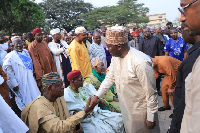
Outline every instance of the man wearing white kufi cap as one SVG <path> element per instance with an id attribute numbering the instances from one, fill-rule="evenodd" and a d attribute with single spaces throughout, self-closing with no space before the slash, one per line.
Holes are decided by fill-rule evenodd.
<path id="1" fill-rule="evenodd" d="M 94 105 L 98 103 L 98 98 L 101 98 L 114 83 L 116 84 L 117 93 L 119 97 L 120 107 L 123 119 L 125 126 L 126 133 L 160 133 L 157 113 L 158 107 L 157 94 L 154 75 L 151 61 L 149 57 L 145 54 L 133 48 L 128 46 L 128 34 L 126 29 L 120 26 L 114 26 L 106 31 L 106 43 L 107 49 L 113 57 L 110 64 L 109 71 L 101 85 L 98 91 L 96 92 L 94 97 L 91 102 L 90 106 Z"/>
<path id="2" fill-rule="evenodd" d="M 76 37 L 71 43 L 68 50 L 71 58 L 72 64 L 72 70 L 80 70 L 81 73 L 84 79 L 87 75 L 88 75 L 92 73 L 92 70 L 90 60 L 89 54 L 87 49 L 84 43 L 85 40 L 86 42 L 87 36 L 86 29 L 83 27 L 77 27 L 75 30 Z"/>
<path id="3" fill-rule="evenodd" d="M 57 71 L 62 78 L 63 82 L 64 80 L 65 86 L 66 87 L 68 87 L 70 84 L 68 80 L 67 79 L 67 75 L 71 70 L 71 66 L 70 59 L 68 51 L 68 48 L 69 46 L 66 41 L 62 40 L 61 42 L 61 38 L 60 29 L 58 28 L 51 30 L 50 33 L 53 37 L 53 41 L 48 44 L 48 46 L 53 55 L 56 65 Z"/>

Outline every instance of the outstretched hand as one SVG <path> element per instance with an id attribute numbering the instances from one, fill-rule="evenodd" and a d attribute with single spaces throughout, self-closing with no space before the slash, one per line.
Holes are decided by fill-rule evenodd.
<path id="1" fill-rule="evenodd" d="M 91 95 L 88 99 L 86 106 L 84 110 L 86 114 L 87 114 L 91 113 L 96 105 L 89 106 L 91 105 Z"/>
<path id="2" fill-rule="evenodd" d="M 156 127 L 156 122 L 155 121 L 153 122 L 146 120 L 147 128 L 150 129 L 154 129 L 155 125 Z"/>
<path id="3" fill-rule="evenodd" d="M 94 105 L 94 107 L 98 104 L 100 100 L 99 101 L 98 96 L 94 96 L 93 99 L 92 99 L 90 104 L 89 107 L 93 107 Z"/>

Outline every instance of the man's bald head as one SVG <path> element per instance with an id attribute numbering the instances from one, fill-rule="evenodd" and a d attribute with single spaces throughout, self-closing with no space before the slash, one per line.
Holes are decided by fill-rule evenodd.
<path id="1" fill-rule="evenodd" d="M 100 36 L 100 33 L 98 32 L 94 32 L 93 34 L 93 38 L 95 36 Z"/>
<path id="2" fill-rule="evenodd" d="M 101 38 L 100 33 L 96 32 L 94 32 L 93 35 L 94 42 L 99 45 L 101 42 Z"/>

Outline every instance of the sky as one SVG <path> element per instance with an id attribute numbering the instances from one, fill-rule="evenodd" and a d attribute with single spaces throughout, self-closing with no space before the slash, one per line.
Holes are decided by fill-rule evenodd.
<path id="1" fill-rule="evenodd" d="M 146 4 L 144 6 L 149 8 L 150 9 L 149 13 L 166 13 L 166 19 L 170 21 L 174 21 L 178 16 L 179 12 L 178 13 L 178 8 L 180 5 L 180 0 L 138 0 L 138 3 L 142 3 Z M 96 7 L 110 6 L 115 5 L 116 5 L 116 3 L 120 0 L 85 0 L 83 1 L 88 2 L 92 4 Z M 43 1 L 41 0 L 36 0 L 34 1 L 38 3 L 41 2 Z"/>

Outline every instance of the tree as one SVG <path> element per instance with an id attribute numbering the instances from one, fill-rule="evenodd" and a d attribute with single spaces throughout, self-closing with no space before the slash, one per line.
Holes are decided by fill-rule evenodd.
<path id="1" fill-rule="evenodd" d="M 44 28 L 46 32 L 54 28 L 57 28 L 64 29 L 69 32 L 70 31 L 77 26 L 82 25 L 83 21 L 84 20 L 80 18 L 80 14 L 86 13 L 92 10 L 93 8 L 92 4 L 88 3 L 86 3 L 82 0 L 45 0 L 39 5 L 43 8 L 45 16 L 46 16 L 46 23 Z"/>
<path id="2" fill-rule="evenodd" d="M 0 22 L 0 31 L 4 33 L 5 34 L 11 34 L 12 32 L 16 32 L 20 34 L 24 32 L 27 32 L 32 30 L 37 27 L 40 27 L 44 25 L 44 22 L 45 16 L 44 16 L 42 8 L 37 4 L 31 1 L 27 0 L 2 0 L 0 4 L 0 17 L 1 15 Z"/>
<path id="3" fill-rule="evenodd" d="M 149 11 L 149 9 L 145 7 L 142 7 L 145 5 L 142 3 L 137 3 L 136 0 L 120 0 L 117 6 L 106 6 L 101 8 L 97 8 L 89 12 L 84 14 L 81 16 L 84 21 L 83 25 L 88 27 L 88 29 L 93 30 L 93 27 L 98 26 L 102 26 L 119 24 L 126 23 L 145 23 L 149 22 L 148 16 L 147 18 L 146 15 Z"/>

